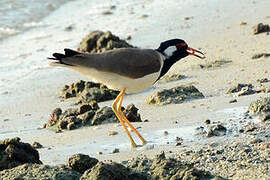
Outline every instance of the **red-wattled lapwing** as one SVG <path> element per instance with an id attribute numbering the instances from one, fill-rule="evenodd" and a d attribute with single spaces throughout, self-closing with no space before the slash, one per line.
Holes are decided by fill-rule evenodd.
<path id="1" fill-rule="evenodd" d="M 53 66 L 60 66 L 67 67 L 84 75 L 97 82 L 105 84 L 109 88 L 121 91 L 112 104 L 112 108 L 117 117 L 124 128 L 131 142 L 132 147 L 137 147 L 127 128 L 126 124 L 136 133 L 141 140 L 143 144 L 147 144 L 145 140 L 126 118 L 121 110 L 122 103 L 125 93 L 134 93 L 142 91 L 150 87 L 151 86 L 164 75 L 165 75 L 172 66 L 175 63 L 186 56 L 191 55 L 201 58 L 205 57 L 203 53 L 195 49 L 188 47 L 185 41 L 178 39 L 173 39 L 161 43 L 158 49 L 121 48 L 98 54 L 89 54 L 81 53 L 68 49 L 64 49 L 65 54 L 55 53 L 53 54 L 54 58 L 49 58 L 57 61 L 49 63 Z"/>

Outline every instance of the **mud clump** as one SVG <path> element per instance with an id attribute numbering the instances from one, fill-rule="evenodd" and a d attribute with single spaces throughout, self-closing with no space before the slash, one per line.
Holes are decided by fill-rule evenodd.
<path id="1" fill-rule="evenodd" d="M 215 124 L 217 125 L 212 125 L 209 129 L 206 134 L 207 137 L 217 136 L 221 136 L 226 135 L 227 128 L 220 124 Z"/>
<path id="2" fill-rule="evenodd" d="M 67 163 L 67 167 L 82 174 L 88 169 L 90 169 L 98 163 L 98 160 L 87 155 L 81 154 L 75 154 L 69 158 Z"/>
<path id="3" fill-rule="evenodd" d="M 102 108 L 97 111 L 96 112 L 91 123 L 91 125 L 96 125 L 108 123 L 113 123 L 118 122 L 117 118 L 114 113 L 112 109 L 113 108 L 111 108 L 107 106 L 106 106 Z"/>
<path id="4" fill-rule="evenodd" d="M 16 137 L 17 138 L 10 139 L 6 139 L 2 141 L 0 141 L 0 171 L 5 169 L 9 169 L 26 163 L 33 163 L 42 164 L 42 163 L 39 158 L 39 154 L 37 150 L 33 148 L 30 144 L 26 143 L 20 142 L 20 138 Z"/>
<path id="5" fill-rule="evenodd" d="M 204 98 L 204 95 L 196 88 L 192 85 L 188 85 L 190 86 L 180 86 L 169 89 L 166 89 L 159 91 L 156 92 L 147 98 L 146 101 L 147 104 L 160 105 L 164 105 L 174 103 L 174 104 L 183 103 L 184 101 L 201 98 Z"/>
<path id="6" fill-rule="evenodd" d="M 2 180 L 20 179 L 21 180 L 25 179 L 26 180 L 30 179 L 47 180 L 79 180 L 81 174 L 75 171 L 73 171 L 63 166 L 52 166 L 37 164 L 24 164 L 8 170 L 0 171 L 0 176 Z"/>
<path id="7" fill-rule="evenodd" d="M 245 87 L 253 88 L 253 85 L 251 84 L 240 84 L 240 83 L 232 87 L 227 90 L 227 94 L 234 93 L 241 91 L 242 88 Z"/>
<path id="8" fill-rule="evenodd" d="M 162 179 L 166 180 L 173 179 L 171 180 L 182 179 L 211 179 L 216 177 L 207 172 L 197 169 L 191 164 L 189 164 L 178 159 L 170 158 L 166 158 L 164 153 L 160 153 L 155 159 L 150 159 L 145 157 L 133 159 L 125 162 L 124 165 L 119 163 L 111 162 L 109 163 L 99 162 L 93 167 L 84 172 L 80 180 L 93 179 L 93 180 L 97 179 L 101 179 L 126 180 L 126 179 L 135 180 Z"/>
<path id="9" fill-rule="evenodd" d="M 196 128 L 196 135 L 199 135 L 205 137 L 222 136 L 226 135 L 227 129 L 226 127 L 219 123 L 214 123 L 212 124 L 207 124 L 206 127 L 201 126 Z"/>
<path id="10" fill-rule="evenodd" d="M 258 92 L 253 89 L 254 88 L 252 84 L 240 84 L 240 83 L 228 89 L 226 93 L 229 94 L 233 93 L 237 93 L 237 96 L 249 95 L 257 93 Z"/>
<path id="11" fill-rule="evenodd" d="M 251 103 L 250 104 L 248 107 L 248 112 L 254 115 L 265 114 L 270 114 L 270 97 L 264 97 L 266 98 L 262 98 L 255 101 Z"/>
<path id="12" fill-rule="evenodd" d="M 134 48 L 133 46 L 129 44 L 125 41 L 114 35 L 109 31 L 105 32 L 99 31 L 93 31 L 88 35 L 81 41 L 78 49 L 77 50 L 84 53 L 86 52 L 91 53 L 101 53 L 110 50 L 118 48 Z"/>
<path id="13" fill-rule="evenodd" d="M 130 122 L 142 122 L 140 115 L 138 112 L 138 108 L 136 108 L 134 104 L 130 104 L 130 106 L 129 104 L 123 112 L 124 114 Z"/>
<path id="14" fill-rule="evenodd" d="M 78 108 L 70 108 L 63 112 L 62 109 L 58 108 L 52 111 L 51 116 L 50 114 L 51 117 L 46 125 L 46 128 L 52 127 L 55 128 L 56 132 L 60 132 L 65 129 L 72 130 L 81 127 L 81 126 L 91 124 L 91 121 L 95 114 L 95 113 L 99 108 L 98 104 L 94 101 L 90 102 L 92 103 L 80 105 Z"/>
<path id="15" fill-rule="evenodd" d="M 66 99 L 74 97 L 77 97 L 78 101 L 76 102 L 79 104 L 90 102 L 94 100 L 98 102 L 101 102 L 109 100 L 115 99 L 119 93 L 119 91 L 112 90 L 107 88 L 105 85 L 98 83 L 90 82 L 86 82 L 82 80 L 79 81 L 70 85 L 65 85 L 60 94 L 60 97 Z"/>
<path id="16" fill-rule="evenodd" d="M 32 145 L 33 148 L 38 149 L 43 148 L 43 146 L 38 142 L 34 142 Z"/>
<path id="17" fill-rule="evenodd" d="M 61 111 L 63 110 L 59 108 L 57 108 L 51 112 L 51 117 L 48 121 L 48 122 L 45 126 L 46 128 L 50 128 L 56 131 L 56 132 L 60 132 L 63 130 L 71 130 L 79 128 L 83 126 L 91 126 L 109 123 L 114 123 L 118 122 L 118 120 L 113 111 L 111 107 L 105 106 L 101 108 L 100 109 L 96 101 L 92 101 L 89 103 L 80 105 L 78 108 L 70 108 L 65 111 Z M 132 104 L 129 104 L 126 109 L 122 106 L 123 112 L 126 116 L 131 122 L 142 122 L 140 115 L 137 108 Z"/>
<path id="18" fill-rule="evenodd" d="M 170 75 L 166 75 L 161 78 L 158 82 L 161 83 L 166 83 L 174 81 L 182 80 L 183 79 L 187 77 L 185 75 L 177 74 L 168 74 Z"/>
<path id="19" fill-rule="evenodd" d="M 134 160 L 128 162 L 127 167 L 128 167 L 137 173 L 141 174 L 142 179 L 162 179 L 167 180 L 172 179 L 170 180 L 183 179 L 211 179 L 215 177 L 209 173 L 201 170 L 196 169 L 193 165 L 174 158 L 166 158 L 164 153 L 162 153 L 158 155 L 153 159 L 149 159 L 145 157 L 141 158 L 133 159 Z"/>
<path id="20" fill-rule="evenodd" d="M 109 163 L 98 162 L 93 168 L 86 171 L 84 173 L 80 179 L 81 180 L 87 180 L 89 179 L 94 180 L 109 179 L 116 180 L 120 180 L 133 179 L 129 176 L 130 174 L 130 170 L 124 166 L 118 163 L 113 162 Z"/>
<path id="21" fill-rule="evenodd" d="M 270 30 L 270 28 L 268 24 L 258 23 L 260 24 L 258 24 L 254 26 L 253 27 L 253 34 L 255 35 L 260 33 L 269 32 Z"/>

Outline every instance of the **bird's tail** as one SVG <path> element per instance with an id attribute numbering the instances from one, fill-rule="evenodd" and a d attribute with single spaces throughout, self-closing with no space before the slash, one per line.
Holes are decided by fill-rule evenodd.
<path id="1" fill-rule="evenodd" d="M 78 54 L 80 54 L 79 52 L 69 49 L 64 49 L 65 54 L 57 53 L 53 53 L 53 55 L 52 55 L 53 57 L 50 57 L 47 59 L 54 60 L 56 61 L 50 62 L 51 67 L 52 66 L 64 66 L 66 65 L 71 66 L 73 65 L 67 64 L 64 62 L 63 63 L 63 59 L 70 57 L 72 57 Z"/>

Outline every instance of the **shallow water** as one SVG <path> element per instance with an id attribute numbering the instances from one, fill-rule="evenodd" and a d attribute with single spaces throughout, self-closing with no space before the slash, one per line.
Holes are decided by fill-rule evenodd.
<path id="1" fill-rule="evenodd" d="M 66 2 L 71 1 L 69 0 L 2 0 L 0 3 L 0 40 L 8 37 L 14 35 L 21 33 L 31 28 L 37 27 L 41 27 L 44 25 L 41 21 L 41 19 L 47 16 L 53 11 L 55 10 Z"/>

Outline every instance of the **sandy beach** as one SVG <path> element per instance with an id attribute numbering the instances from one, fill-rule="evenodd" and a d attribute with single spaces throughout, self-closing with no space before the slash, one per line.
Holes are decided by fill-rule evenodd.
<path id="1" fill-rule="evenodd" d="M 191 1 L 169 1 L 165 3 L 159 0 L 149 1 L 111 1 L 105 2 L 80 0 L 67 3 L 40 21 L 43 25 L 20 34 L 0 41 L 1 56 L 0 69 L 0 140 L 16 137 L 20 137 L 22 142 L 32 143 L 37 141 L 44 146 L 38 150 L 42 164 L 52 165 L 65 164 L 71 155 L 79 153 L 86 154 L 99 160 L 111 160 L 119 162 L 140 156 L 154 157 L 162 151 L 174 157 L 189 149 L 201 148 L 213 143 L 224 144 L 239 142 L 243 143 L 248 141 L 251 136 L 233 132 L 224 136 L 205 138 L 195 135 L 195 129 L 205 124 L 205 120 L 209 119 L 212 123 L 219 121 L 226 124 L 230 121 L 236 122 L 243 117 L 250 103 L 262 97 L 269 97 L 270 89 L 270 81 L 263 83 L 257 81 L 264 78 L 270 79 L 270 57 L 263 57 L 256 59 L 252 59 L 253 55 L 260 53 L 270 53 L 270 39 L 269 32 L 254 35 L 252 27 L 259 23 L 270 24 L 270 16 L 269 11 L 270 1 L 266 0 L 256 1 L 251 0 Z M 207 56 L 204 60 L 188 57 L 175 64 L 168 73 L 182 74 L 187 77 L 182 80 L 166 83 L 157 83 L 142 93 L 127 95 L 123 103 L 124 107 L 133 102 L 138 109 L 142 119 L 150 122 L 133 123 L 149 143 L 145 146 L 132 149 L 129 141 L 122 127 L 116 123 L 85 127 L 60 133 L 42 127 L 48 120 L 53 109 L 57 107 L 64 109 L 74 107 L 74 100 L 60 100 L 59 94 L 64 85 L 81 80 L 90 80 L 76 73 L 64 68 L 55 68 L 49 67 L 47 59 L 54 52 L 62 52 L 64 48 L 77 49 L 80 41 L 93 30 L 110 31 L 125 40 L 129 34 L 132 38 L 127 42 L 133 45 L 144 48 L 157 48 L 160 42 L 173 38 L 185 39 L 191 47 L 200 49 Z M 156 91 L 172 88 L 184 84 L 192 84 L 206 97 L 178 104 L 172 104 L 161 106 L 146 105 L 145 99 Z M 239 83 L 249 83 L 253 85 L 255 90 L 265 90 L 251 95 L 240 96 L 226 93 L 228 89 Z M 203 68 L 216 61 L 227 62 L 216 67 Z M 261 179 L 268 179 L 270 165 L 268 160 L 267 168 Z M 179 146 L 175 146 L 175 137 L 182 137 L 183 143 Z M 243 176 L 243 179 L 256 178 L 256 172 Z M 99 106 L 111 106 L 112 100 L 99 103 Z M 119 132 L 114 136 L 107 135 L 110 130 Z M 118 148 L 121 152 L 115 154 L 111 153 L 114 148 Z M 210 171 L 216 175 L 225 176 L 217 171 Z M 269 135 L 263 143 L 270 143 Z M 228 175 L 228 179 L 238 178 L 233 175 Z M 64 30 L 69 26 L 73 26 L 71 31 Z M 107 10 L 113 14 L 104 15 Z M 228 103 L 234 99 L 238 101 L 234 103 Z M 168 135 L 164 135 L 164 131 L 168 131 Z M 115 9 L 109 9 L 114 5 Z M 266 134 L 270 132 L 266 128 Z"/>

